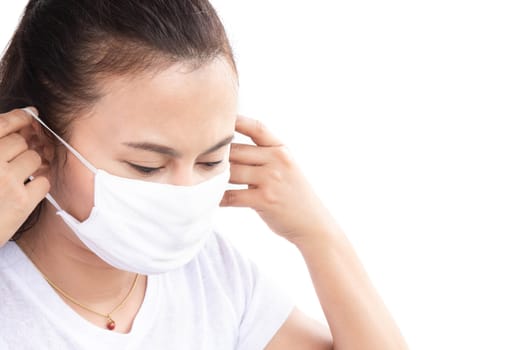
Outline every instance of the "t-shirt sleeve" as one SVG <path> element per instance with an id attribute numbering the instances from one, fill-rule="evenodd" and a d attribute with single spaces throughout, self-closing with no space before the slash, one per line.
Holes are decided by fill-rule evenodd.
<path id="1" fill-rule="evenodd" d="M 264 349 L 286 320 L 292 311 L 294 304 L 290 297 L 283 291 L 266 275 L 259 270 L 255 264 L 250 263 L 251 271 L 250 282 L 247 286 L 248 290 L 246 301 L 246 306 L 242 315 L 239 331 L 239 336 L 237 350 Z"/>
<path id="2" fill-rule="evenodd" d="M 278 285 L 253 262 L 233 246 L 231 242 L 219 234 L 215 234 L 219 244 L 222 258 L 230 268 L 229 274 L 230 286 L 238 285 L 234 294 L 236 299 L 231 301 L 235 306 L 239 321 L 238 340 L 236 350 L 263 350 L 286 320 L 294 308 L 294 302 L 291 297 L 282 287 Z"/>

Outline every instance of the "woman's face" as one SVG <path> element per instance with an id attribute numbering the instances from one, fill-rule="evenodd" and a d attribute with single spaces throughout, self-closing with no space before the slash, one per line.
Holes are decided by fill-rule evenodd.
<path id="1" fill-rule="evenodd" d="M 229 145 L 233 137 L 237 112 L 237 80 L 231 67 L 224 59 L 217 59 L 196 70 L 189 71 L 185 65 L 177 64 L 159 73 L 112 79 L 102 84 L 104 95 L 96 104 L 89 115 L 78 117 L 71 125 L 69 143 L 95 167 L 117 176 L 178 185 L 195 185 L 212 177 L 228 168 Z M 88 217 L 93 205 L 93 174 L 72 154 L 68 152 L 65 167 L 57 166 L 50 183 L 58 185 L 52 188 L 51 193 L 63 208 L 81 221 Z"/>

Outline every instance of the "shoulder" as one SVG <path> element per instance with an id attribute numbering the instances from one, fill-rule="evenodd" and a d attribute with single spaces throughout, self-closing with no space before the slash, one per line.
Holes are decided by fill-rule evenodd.
<path id="1" fill-rule="evenodd" d="M 202 271 L 210 272 L 205 278 L 220 284 L 223 291 L 230 297 L 230 301 L 237 313 L 239 322 L 238 349 L 261 349 L 265 347 L 290 315 L 294 307 L 294 302 L 290 295 L 278 285 L 248 257 L 234 246 L 230 240 L 219 232 L 214 232 L 201 253 L 195 261 Z"/>
<path id="2" fill-rule="evenodd" d="M 25 256 L 21 252 L 16 243 L 12 241 L 7 241 L 0 249 L 0 273 L 6 269 L 11 269 L 14 265 L 18 265 L 24 261 Z"/>

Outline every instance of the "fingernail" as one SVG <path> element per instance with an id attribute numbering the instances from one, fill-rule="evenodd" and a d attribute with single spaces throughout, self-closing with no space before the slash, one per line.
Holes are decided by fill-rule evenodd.
<path id="1" fill-rule="evenodd" d="M 31 116 L 34 117 L 39 115 L 38 111 L 35 107 L 29 106 L 30 107 L 26 107 L 22 109 Z"/>

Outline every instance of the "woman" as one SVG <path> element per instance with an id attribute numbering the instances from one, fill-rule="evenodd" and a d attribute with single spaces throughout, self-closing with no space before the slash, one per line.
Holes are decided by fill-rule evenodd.
<path id="1" fill-rule="evenodd" d="M 237 115 L 237 73 L 231 48 L 221 23 L 210 3 L 204 0 L 111 0 L 30 1 L 0 64 L 0 202 L 0 348 L 107 349 L 162 348 L 193 349 L 406 349 L 402 336 L 369 281 L 344 233 L 319 201 L 283 145 L 258 121 Z M 305 259 L 329 325 L 329 330 L 306 316 L 265 279 L 253 265 L 212 228 L 213 214 L 219 206 L 249 207 L 255 209 L 271 230 L 296 245 Z M 231 144 L 234 131 L 249 136 L 256 145 Z M 248 185 L 246 189 L 226 190 L 227 183 Z"/>

